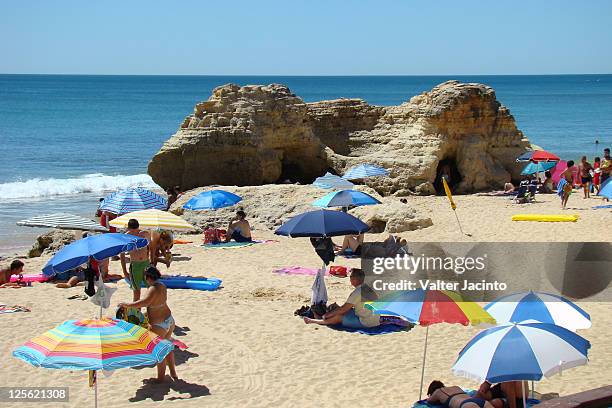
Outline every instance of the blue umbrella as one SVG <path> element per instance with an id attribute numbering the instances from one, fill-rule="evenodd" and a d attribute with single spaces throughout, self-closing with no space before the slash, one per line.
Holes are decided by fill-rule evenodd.
<path id="1" fill-rule="evenodd" d="M 611 177 L 602 184 L 599 192 L 598 195 L 601 196 L 605 197 L 609 199 L 612 199 L 612 177 Z"/>
<path id="2" fill-rule="evenodd" d="M 522 175 L 529 175 L 538 173 L 542 173 L 549 170 L 553 168 L 557 165 L 557 162 L 537 162 L 539 163 L 529 162 L 521 172 Z"/>
<path id="3" fill-rule="evenodd" d="M 366 193 L 354 190 L 343 190 L 329 193 L 323 197 L 313 202 L 313 206 L 322 207 L 340 207 L 359 206 L 380 204 L 380 201 Z"/>
<path id="4" fill-rule="evenodd" d="M 166 199 L 159 195 L 141 187 L 116 191 L 105 197 L 100 206 L 100 210 L 120 215 L 136 211 L 148 209 L 154 209 L 165 210 L 169 207 Z"/>
<path id="5" fill-rule="evenodd" d="M 198 194 L 190 199 L 187 203 L 183 205 L 183 208 L 191 210 L 216 209 L 235 205 L 242 200 L 242 198 L 230 192 L 222 190 L 210 190 Z"/>
<path id="6" fill-rule="evenodd" d="M 539 380 L 543 377 L 549 377 L 566 369 L 586 364 L 588 360 L 587 355 L 590 345 L 587 340 L 569 330 L 553 324 L 533 321 L 525 321 L 520 323 L 498 326 L 483 331 L 476 335 L 461 351 L 453 367 L 453 374 L 463 376 L 476 380 L 485 380 L 491 383 L 524 380 Z"/>
<path id="7" fill-rule="evenodd" d="M 328 237 L 345 235 L 358 234 L 368 231 L 370 227 L 357 218 L 345 212 L 328 210 L 315 210 L 298 215 L 285 222 L 282 226 L 275 231 L 275 234 L 293 237 Z"/>
<path id="8" fill-rule="evenodd" d="M 369 177 L 384 176 L 388 176 L 389 172 L 385 169 L 379 166 L 371 164 L 362 164 L 355 166 L 348 170 L 342 178 L 349 180 L 360 179 L 364 179 Z"/>
<path id="9" fill-rule="evenodd" d="M 43 275 L 50 276 L 67 271 L 86 263 L 90 256 L 99 261 L 120 254 L 120 253 L 146 247 L 148 243 L 147 239 L 127 234 L 115 233 L 108 233 L 106 234 L 91 236 L 76 241 L 64 247 L 50 259 L 43 269 Z"/>
<path id="10" fill-rule="evenodd" d="M 318 177 L 313 183 L 314 186 L 325 189 L 349 189 L 355 186 L 354 184 L 348 181 L 341 177 L 332 174 L 328 172 L 324 176 Z"/>

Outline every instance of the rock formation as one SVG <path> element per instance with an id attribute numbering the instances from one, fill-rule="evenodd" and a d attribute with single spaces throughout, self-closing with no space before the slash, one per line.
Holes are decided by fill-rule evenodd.
<path id="1" fill-rule="evenodd" d="M 305 103 L 283 85 L 249 86 L 226 85 L 216 88 L 208 101 L 197 104 L 193 114 L 187 117 L 176 134 L 167 141 L 149 163 L 149 173 L 161 187 L 178 186 L 185 190 L 201 186 L 216 184 L 245 186 L 275 183 L 288 179 L 308 184 L 327 170 L 341 174 L 350 166 L 366 162 L 380 165 L 390 170 L 390 177 L 367 179 L 367 184 L 383 195 L 432 194 L 439 185 L 439 174 L 444 169 L 449 172 L 454 192 L 470 192 L 501 186 L 511 178 L 519 178 L 520 167 L 514 159 L 529 148 L 529 142 L 517 128 L 509 110 L 499 103 L 492 88 L 481 84 L 470 84 L 448 81 L 398 106 L 380 107 L 370 105 L 358 98 Z"/>
<path id="2" fill-rule="evenodd" d="M 75 231 L 59 230 L 55 229 L 38 236 L 32 247 L 28 253 L 28 257 L 38 257 L 43 254 L 56 252 L 64 246 L 76 240 Z"/>
<path id="3" fill-rule="evenodd" d="M 239 208 L 243 208 L 251 225 L 255 229 L 276 229 L 284 222 L 291 217 L 307 211 L 318 209 L 312 206 L 312 202 L 329 192 L 309 185 L 280 184 L 273 185 L 238 187 L 222 187 L 223 190 L 230 191 L 244 198 L 236 206 L 207 211 L 192 211 L 182 209 L 183 204 L 196 194 L 210 189 L 210 187 L 195 189 L 180 197 L 171 208 L 172 213 L 181 214 L 183 218 L 200 229 L 204 229 L 208 226 L 226 228 L 229 219 L 233 217 L 235 212 Z M 382 197 L 373 190 L 365 186 L 359 186 L 358 189 L 366 192 L 381 200 L 382 204 L 351 209 L 350 213 L 358 217 L 371 226 L 373 232 L 398 233 L 427 227 L 432 225 L 432 221 L 410 205 L 402 203 L 396 197 Z"/>

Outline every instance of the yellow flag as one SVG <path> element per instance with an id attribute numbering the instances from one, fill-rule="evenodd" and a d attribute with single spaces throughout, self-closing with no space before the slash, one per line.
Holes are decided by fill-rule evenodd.
<path id="1" fill-rule="evenodd" d="M 456 209 L 456 205 L 453 199 L 450 188 L 449 187 L 445 178 L 443 177 L 442 176 L 442 180 L 444 188 L 446 195 L 448 198 L 452 209 L 454 210 Z"/>

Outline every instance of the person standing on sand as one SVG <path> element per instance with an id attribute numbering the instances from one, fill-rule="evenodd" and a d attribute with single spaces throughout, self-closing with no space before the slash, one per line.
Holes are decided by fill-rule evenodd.
<path id="1" fill-rule="evenodd" d="M 567 169 L 562 173 L 557 187 L 558 191 L 558 195 L 561 197 L 561 201 L 562 209 L 566 209 L 566 206 L 573 189 L 573 178 L 574 162 L 570 160 L 567 163 Z"/>
<path id="2" fill-rule="evenodd" d="M 612 173 L 612 158 L 610 155 L 610 148 L 606 148 L 605 150 L 604 148 L 604 157 L 601 161 L 601 185 L 602 185 L 611 177 Z"/>
<path id="3" fill-rule="evenodd" d="M 593 168 L 594 170 L 593 183 L 595 195 L 599 193 L 600 188 L 601 176 L 601 171 L 600 167 L 601 163 L 601 158 L 599 157 L 595 157 L 594 160 Z"/>
<path id="4" fill-rule="evenodd" d="M 581 179 L 581 181 L 584 193 L 584 199 L 590 198 L 590 188 L 592 180 L 592 176 L 591 173 L 593 169 L 592 165 L 588 162 L 586 156 L 582 156 L 581 161 L 581 165 L 580 163 L 579 168 Z"/>
<path id="5" fill-rule="evenodd" d="M 150 265 L 149 252 L 149 246 L 129 252 L 130 258 L 129 274 L 127 268 L 125 254 L 121 252 L 120 259 L 124 276 L 130 281 L 133 293 L 133 300 L 137 302 L 140 298 L 141 288 L 148 286 L 144 278 L 144 270 Z M 149 242 L 152 240 L 149 232 L 140 230 L 138 220 L 134 219 L 130 219 L 128 222 L 128 228 L 125 234 L 128 234 L 144 238 Z"/>
<path id="6" fill-rule="evenodd" d="M 167 304 L 167 289 L 165 285 L 159 281 L 161 274 L 157 268 L 153 266 L 148 266 L 144 272 L 144 279 L 146 280 L 148 288 L 146 295 L 142 300 L 135 301 L 131 303 L 121 303 L 117 306 L 121 308 L 136 308 L 147 307 L 147 313 L 149 324 L 149 329 L 162 338 L 170 341 L 175 327 L 175 322 L 170 309 Z M 157 382 L 161 383 L 165 381 L 166 366 L 168 366 L 172 380 L 178 380 L 175 365 L 174 354 L 172 350 L 163 361 L 157 364 Z"/>

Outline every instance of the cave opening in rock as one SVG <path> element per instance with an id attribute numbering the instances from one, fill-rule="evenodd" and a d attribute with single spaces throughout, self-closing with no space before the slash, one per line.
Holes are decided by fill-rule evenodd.
<path id="1" fill-rule="evenodd" d="M 450 188 L 452 189 L 461 182 L 462 176 L 459 171 L 454 157 L 447 157 L 439 161 L 436 170 L 436 177 L 433 183 L 433 185 L 437 195 L 444 195 L 445 193 L 442 181 L 442 176 L 445 175 Z"/>

